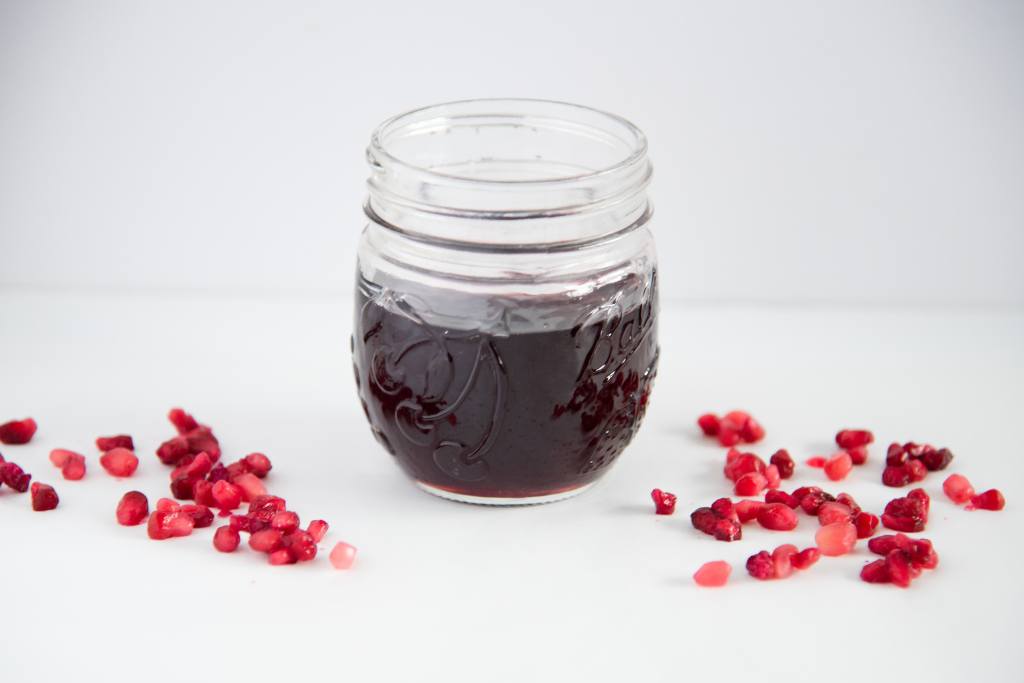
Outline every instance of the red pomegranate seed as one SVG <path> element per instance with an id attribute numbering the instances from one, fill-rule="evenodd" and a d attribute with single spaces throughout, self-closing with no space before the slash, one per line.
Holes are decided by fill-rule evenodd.
<path id="1" fill-rule="evenodd" d="M 166 498 L 159 498 L 154 509 L 159 512 L 166 513 L 176 512 L 180 509 L 181 505 L 174 500 Z"/>
<path id="2" fill-rule="evenodd" d="M 84 478 L 86 471 L 86 466 L 84 456 L 77 458 L 69 458 L 65 463 L 61 469 L 63 477 L 67 480 L 71 480 L 76 481 Z"/>
<path id="3" fill-rule="evenodd" d="M 868 451 L 866 446 L 859 446 L 846 449 L 845 450 L 850 455 L 852 464 L 856 466 L 862 465 L 866 463 L 868 458 Z"/>
<path id="4" fill-rule="evenodd" d="M 886 555 L 894 550 L 900 550 L 906 552 L 910 552 L 913 547 L 913 539 L 901 533 L 877 536 L 868 541 L 868 549 L 873 553 L 880 555 Z"/>
<path id="5" fill-rule="evenodd" d="M 799 506 L 799 501 L 792 495 L 780 490 L 768 490 L 765 495 L 765 503 L 782 503 L 793 509 Z"/>
<path id="6" fill-rule="evenodd" d="M 282 543 L 283 535 L 281 531 L 274 529 L 264 529 L 250 534 L 249 544 L 252 549 L 258 552 L 270 553 L 282 547 Z"/>
<path id="7" fill-rule="evenodd" d="M 882 559 L 871 562 L 863 567 L 860 575 L 862 580 L 869 583 L 889 583 L 890 581 L 886 560 Z"/>
<path id="8" fill-rule="evenodd" d="M 791 561 L 792 566 L 798 570 L 804 570 L 816 563 L 820 559 L 821 553 L 819 549 L 815 547 L 809 547 L 792 556 Z"/>
<path id="9" fill-rule="evenodd" d="M 180 408 L 172 408 L 168 414 L 168 419 L 175 427 L 179 434 L 183 435 L 194 430 L 200 426 L 198 422 L 189 414 Z"/>
<path id="10" fill-rule="evenodd" d="M 837 481 L 844 479 L 851 470 L 853 466 L 851 457 L 846 451 L 840 451 L 831 457 L 826 463 L 824 467 L 825 474 L 830 480 Z"/>
<path id="11" fill-rule="evenodd" d="M 856 527 L 850 522 L 840 522 L 820 527 L 815 535 L 816 544 L 822 554 L 828 556 L 838 556 L 846 554 L 853 550 L 857 539 Z"/>
<path id="12" fill-rule="evenodd" d="M 65 449 L 52 449 L 49 455 L 50 462 L 57 468 L 62 468 L 69 459 L 76 456 L 81 458 L 82 456 L 76 452 Z"/>
<path id="13" fill-rule="evenodd" d="M 919 501 L 923 509 L 923 514 L 926 520 L 930 510 L 930 498 L 924 489 L 916 488 L 907 493 L 907 498 Z"/>
<path id="14" fill-rule="evenodd" d="M 258 510 L 268 508 L 275 512 L 286 509 L 286 501 L 278 496 L 270 495 L 261 495 L 251 500 L 247 512 L 252 513 Z"/>
<path id="15" fill-rule="evenodd" d="M 727 447 L 734 446 L 740 442 L 740 436 L 737 431 L 721 426 L 717 435 L 720 445 Z"/>
<path id="16" fill-rule="evenodd" d="M 206 505 L 189 504 L 181 506 L 180 511 L 190 517 L 193 521 L 195 528 L 205 528 L 211 526 L 214 520 L 213 512 Z"/>
<path id="17" fill-rule="evenodd" d="M 761 501 L 751 500 L 741 500 L 734 504 L 733 508 L 740 523 L 746 523 L 752 520 L 756 519 L 758 513 L 764 505 Z"/>
<path id="18" fill-rule="evenodd" d="M 736 410 L 726 413 L 721 420 L 722 425 L 733 429 L 739 431 L 746 422 L 751 417 L 750 414 L 744 411 Z"/>
<path id="19" fill-rule="evenodd" d="M 279 530 L 286 534 L 294 531 L 299 528 L 300 521 L 299 517 L 296 513 L 289 511 L 280 511 L 275 513 L 271 521 L 271 527 Z"/>
<path id="20" fill-rule="evenodd" d="M 719 498 L 712 503 L 711 508 L 714 511 L 716 515 L 722 518 L 729 518 L 738 520 L 738 516 L 735 512 L 733 502 L 728 498 Z"/>
<path id="21" fill-rule="evenodd" d="M 910 483 L 915 483 L 923 480 L 927 475 L 928 470 L 920 459 L 911 459 L 903 466 L 907 472 Z"/>
<path id="22" fill-rule="evenodd" d="M 206 478 L 211 484 L 221 480 L 230 480 L 230 478 L 226 467 L 220 463 L 215 463 Z"/>
<path id="23" fill-rule="evenodd" d="M 256 452 L 245 456 L 244 461 L 254 475 L 260 478 L 265 478 L 272 468 L 271 460 L 264 454 Z"/>
<path id="24" fill-rule="evenodd" d="M 202 452 L 206 452 L 213 461 L 217 461 L 222 453 L 218 441 L 209 428 L 204 426 L 200 426 L 183 436 L 185 437 L 190 453 L 195 454 Z"/>
<path id="25" fill-rule="evenodd" d="M 118 523 L 125 526 L 135 526 L 141 524 L 149 514 L 148 500 L 144 494 L 138 491 L 130 491 L 125 493 L 116 508 L 116 518 Z"/>
<path id="26" fill-rule="evenodd" d="M 888 465 L 883 469 L 882 480 L 883 484 L 890 487 L 903 487 L 910 483 L 911 479 L 910 474 L 907 468 L 906 464 L 902 465 Z"/>
<path id="27" fill-rule="evenodd" d="M 661 515 L 670 515 L 674 513 L 675 507 L 677 500 L 677 496 L 671 493 L 656 488 L 651 491 L 651 497 L 654 502 L 656 514 Z"/>
<path id="28" fill-rule="evenodd" d="M 779 531 L 788 531 L 794 529 L 798 524 L 798 519 L 796 513 L 786 505 L 781 503 L 771 503 L 763 505 L 758 512 L 757 519 L 758 523 L 763 527 L 767 529 Z"/>
<path id="29" fill-rule="evenodd" d="M 775 465 L 769 465 L 765 470 L 764 475 L 766 479 L 768 489 L 778 489 L 781 483 L 781 478 L 778 469 Z"/>
<path id="30" fill-rule="evenodd" d="M 902 445 L 894 442 L 889 445 L 886 456 L 886 464 L 889 466 L 897 467 L 906 463 L 909 458 L 908 453 L 904 450 Z"/>
<path id="31" fill-rule="evenodd" d="M 938 565 L 939 559 L 930 541 L 926 539 L 913 539 L 911 542 L 911 548 L 909 552 L 909 557 L 913 566 L 924 569 L 933 569 Z"/>
<path id="32" fill-rule="evenodd" d="M 132 451 L 135 450 L 133 439 L 130 435 L 117 435 L 106 437 L 97 437 L 96 442 L 97 449 L 101 452 L 106 452 L 118 448 L 125 448 Z"/>
<path id="33" fill-rule="evenodd" d="M 20 466 L 10 460 L 6 462 L 0 462 L 0 481 L 19 493 L 23 493 L 28 490 L 31 479 L 31 474 L 25 473 Z"/>
<path id="34" fill-rule="evenodd" d="M 819 510 L 824 503 L 834 501 L 834 497 L 829 494 L 818 489 L 809 492 L 800 499 L 800 508 L 807 514 L 813 516 L 817 516 Z"/>
<path id="35" fill-rule="evenodd" d="M 743 454 L 735 448 L 728 448 L 726 455 L 726 461 L 727 465 L 734 462 L 738 458 Z"/>
<path id="36" fill-rule="evenodd" d="M 234 530 L 239 531 L 243 531 L 247 533 L 254 533 L 267 527 L 263 523 L 253 519 L 246 515 L 233 514 L 229 518 L 229 526 Z"/>
<path id="37" fill-rule="evenodd" d="M 719 560 L 705 563 L 694 573 L 693 578 L 696 584 L 703 587 L 720 587 L 726 584 L 731 573 L 731 565 L 727 562 Z M 333 557 L 334 553 L 332 551 L 331 555 L 333 564 Z"/>
<path id="38" fill-rule="evenodd" d="M 0 424 L 0 443 L 12 445 L 26 444 L 31 440 L 37 429 L 37 423 L 31 418 L 26 418 L 22 420 L 15 420 Z"/>
<path id="39" fill-rule="evenodd" d="M 947 468 L 954 458 L 954 456 L 948 448 L 926 451 L 919 459 L 929 471 L 940 471 Z"/>
<path id="40" fill-rule="evenodd" d="M 874 438 L 871 431 L 860 429 L 844 429 L 837 433 L 835 440 L 839 447 L 844 449 L 861 446 L 865 446 L 873 442 Z"/>
<path id="41" fill-rule="evenodd" d="M 820 525 L 823 526 L 831 524 L 852 521 L 853 513 L 849 507 L 839 502 L 825 502 L 819 507 L 817 516 Z"/>
<path id="42" fill-rule="evenodd" d="M 742 535 L 742 529 L 739 521 L 719 516 L 711 507 L 702 507 L 691 513 L 691 522 L 694 527 L 705 534 L 712 535 L 718 540 L 727 542 L 740 539 Z"/>
<path id="43" fill-rule="evenodd" d="M 952 474 L 943 482 L 943 491 L 953 502 L 959 505 L 967 502 L 975 495 L 975 491 L 969 480 L 965 476 L 958 474 Z"/>
<path id="44" fill-rule="evenodd" d="M 242 497 L 244 501 L 250 501 L 259 496 L 267 494 L 266 488 L 260 479 L 251 473 L 246 473 L 237 477 L 233 480 L 233 484 L 242 491 Z"/>
<path id="45" fill-rule="evenodd" d="M 133 452 L 125 448 L 119 447 L 106 452 L 100 458 L 100 463 L 107 472 L 113 476 L 118 477 L 129 477 L 136 471 L 138 464 L 138 459 Z"/>
<path id="46" fill-rule="evenodd" d="M 746 568 L 749 574 L 756 579 L 761 580 L 768 580 L 774 578 L 775 566 L 771 554 L 764 550 L 762 550 L 748 558 L 746 562 Z"/>
<path id="47" fill-rule="evenodd" d="M 713 414 L 709 413 L 700 416 L 697 421 L 698 424 L 705 436 L 715 436 L 718 434 L 720 423 L 718 417 Z"/>
<path id="48" fill-rule="evenodd" d="M 903 588 L 909 587 L 912 580 L 914 578 L 912 565 L 904 552 L 898 550 L 894 550 L 885 556 L 885 562 L 886 568 L 890 581 L 894 584 Z"/>
<path id="49" fill-rule="evenodd" d="M 970 500 L 970 509 L 977 509 L 995 511 L 1002 510 L 1005 506 L 1005 500 L 1003 495 L 998 489 L 990 489 L 974 496 Z"/>
<path id="50" fill-rule="evenodd" d="M 301 530 L 297 530 L 285 535 L 282 540 L 284 546 L 296 561 L 301 562 L 310 561 L 316 557 L 317 551 L 317 547 L 316 542 L 310 534 Z"/>
<path id="51" fill-rule="evenodd" d="M 182 500 L 189 500 L 194 499 L 194 486 L 197 481 L 187 476 L 179 476 L 171 481 L 170 490 L 173 497 Z"/>
<path id="52" fill-rule="evenodd" d="M 775 465 L 778 471 L 780 478 L 787 479 L 793 475 L 795 468 L 795 462 L 786 449 L 780 449 L 773 454 L 770 459 L 770 464 Z"/>
<path id="53" fill-rule="evenodd" d="M 726 477 L 732 481 L 736 481 L 745 474 L 752 473 L 758 473 L 763 474 L 767 468 L 764 463 L 757 455 L 750 453 L 740 453 L 733 455 L 735 449 L 731 449 L 727 455 L 727 462 L 723 471 Z"/>
<path id="54" fill-rule="evenodd" d="M 815 486 L 803 486 L 793 490 L 792 496 L 797 500 L 798 506 L 806 495 L 813 493 L 822 493 L 822 488 Z"/>
<path id="55" fill-rule="evenodd" d="M 878 517 L 872 514 L 860 512 L 855 515 L 853 521 L 857 531 L 857 536 L 859 539 L 870 538 L 876 531 L 880 521 Z"/>
<path id="56" fill-rule="evenodd" d="M 180 537 L 190 535 L 195 526 L 193 519 L 189 515 L 181 511 L 167 514 L 164 522 L 172 537 Z"/>
<path id="57" fill-rule="evenodd" d="M 908 496 L 891 500 L 886 506 L 881 518 L 882 524 L 892 530 L 904 532 L 916 532 L 924 530 L 927 519 L 927 506 L 921 499 Z"/>
<path id="58" fill-rule="evenodd" d="M 295 564 L 297 560 L 288 549 L 279 549 L 268 554 L 268 562 L 272 565 L 276 566 L 281 565 Z"/>
<path id="59" fill-rule="evenodd" d="M 774 567 L 774 574 L 775 578 L 785 578 L 791 575 L 794 570 L 792 559 L 799 551 L 797 547 L 791 544 L 785 544 L 777 547 L 772 553 L 772 559 Z"/>
<path id="60" fill-rule="evenodd" d="M 740 431 L 740 436 L 741 440 L 747 443 L 755 443 L 761 440 L 765 435 L 765 429 L 752 417 L 748 417 L 742 424 Z"/>
<path id="61" fill-rule="evenodd" d="M 762 474 L 755 472 L 751 472 L 741 476 L 736 482 L 734 489 L 735 495 L 748 497 L 759 495 L 766 487 L 768 482 L 766 477 Z"/>
<path id="62" fill-rule="evenodd" d="M 241 505 L 242 499 L 242 490 L 237 486 L 227 481 L 218 481 L 213 486 L 211 493 L 215 501 L 217 506 L 223 510 L 232 510 L 236 509 Z"/>
<path id="63" fill-rule="evenodd" d="M 204 451 L 195 454 L 193 459 L 183 466 L 183 470 L 182 474 L 194 480 L 200 479 L 204 477 L 211 471 L 213 464 L 212 460 L 208 453 Z"/>
<path id="64" fill-rule="evenodd" d="M 193 498 L 197 504 L 204 505 L 208 507 L 216 507 L 217 503 L 212 494 L 213 484 L 209 481 L 200 479 L 194 482 L 192 489 Z"/>
<path id="65" fill-rule="evenodd" d="M 46 511 L 54 509 L 58 506 L 59 500 L 56 492 L 52 486 L 38 482 L 31 483 L 31 503 L 34 511 Z"/>
<path id="66" fill-rule="evenodd" d="M 851 511 L 855 515 L 861 512 L 861 508 L 854 498 L 850 495 L 846 493 L 840 493 L 834 501 L 847 506 Z"/>
<path id="67" fill-rule="evenodd" d="M 176 465 L 186 456 L 190 454 L 188 442 L 184 437 L 178 436 L 164 442 L 158 449 L 156 453 L 161 462 L 167 465 Z"/>
<path id="68" fill-rule="evenodd" d="M 329 556 L 330 562 L 335 569 L 344 570 L 351 568 L 355 560 L 357 549 L 353 546 L 347 543 L 339 542 L 333 548 Z"/>
<path id="69" fill-rule="evenodd" d="M 221 526 L 214 532 L 213 543 L 214 547 L 220 552 L 228 553 L 233 552 L 237 549 L 240 544 L 240 535 L 238 531 L 228 526 Z"/>
<path id="70" fill-rule="evenodd" d="M 147 525 L 147 532 L 150 539 L 157 540 L 163 540 L 170 538 L 171 534 L 165 526 L 165 519 L 169 513 L 162 512 L 157 510 L 151 513 Z"/>
<path id="71" fill-rule="evenodd" d="M 826 458 L 822 456 L 812 456 L 805 461 L 806 465 L 813 468 L 824 468 L 827 462 Z"/>
<path id="72" fill-rule="evenodd" d="M 317 519 L 311 521 L 308 526 L 307 530 L 313 539 L 318 543 L 322 541 L 328 530 L 329 525 L 326 521 Z"/>

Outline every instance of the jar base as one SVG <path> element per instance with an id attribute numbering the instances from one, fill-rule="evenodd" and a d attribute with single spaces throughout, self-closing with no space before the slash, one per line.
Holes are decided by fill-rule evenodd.
<path id="1" fill-rule="evenodd" d="M 572 489 L 545 495 L 522 497 L 501 497 L 479 496 L 458 493 L 439 488 L 420 481 L 415 481 L 416 485 L 425 492 L 448 500 L 470 504 L 496 506 L 512 506 L 535 505 L 555 502 L 567 499 L 582 493 L 593 487 L 596 482 L 591 482 Z"/>

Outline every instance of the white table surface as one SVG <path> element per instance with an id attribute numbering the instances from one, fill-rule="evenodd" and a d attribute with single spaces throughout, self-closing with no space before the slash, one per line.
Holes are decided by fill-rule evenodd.
<path id="1" fill-rule="evenodd" d="M 491 509 L 443 501 L 414 489 L 374 442 L 355 399 L 348 352 L 349 308 L 344 298 L 257 298 L 0 290 L 0 419 L 34 416 L 41 427 L 31 444 L 0 449 L 61 494 L 58 511 L 32 513 L 28 497 L 0 489 L 0 681 L 103 680 L 479 680 L 770 681 L 873 680 L 1020 681 L 1024 658 L 1018 642 L 1024 497 L 1020 410 L 1024 407 L 1024 311 L 662 307 L 662 363 L 646 424 L 622 459 L 596 488 L 572 501 L 520 509 Z M 755 449 L 766 456 L 783 445 L 800 459 L 826 450 L 837 428 L 869 426 L 878 438 L 869 463 L 831 491 L 846 490 L 875 513 L 895 492 L 879 485 L 882 451 L 889 440 L 919 440 L 950 447 L 958 457 L 950 470 L 967 474 L 978 487 L 999 486 L 1009 501 L 1003 513 L 960 511 L 942 497 L 939 474 L 925 480 L 934 503 L 927 532 L 941 556 L 941 565 L 906 590 L 860 583 L 858 570 L 871 556 L 862 544 L 851 557 L 829 558 L 786 581 L 759 583 L 745 575 L 742 562 L 753 552 L 785 542 L 809 545 L 817 524 L 802 515 L 797 532 L 781 534 L 746 526 L 742 543 L 723 544 L 690 529 L 687 512 L 730 491 L 720 471 L 724 449 L 697 436 L 693 420 L 702 410 L 750 409 L 767 427 L 768 438 Z M 334 572 L 324 557 L 303 566 L 271 567 L 256 553 L 218 554 L 211 547 L 212 528 L 178 540 L 150 542 L 143 528 L 118 527 L 112 513 L 122 491 L 139 487 L 153 500 L 167 492 L 167 470 L 152 453 L 173 432 L 164 415 L 178 404 L 215 428 L 229 461 L 255 449 L 268 453 L 276 466 L 266 483 L 306 519 L 321 517 L 332 523 L 323 551 L 342 538 L 360 547 L 356 567 Z M 99 467 L 91 441 L 99 434 L 132 433 L 143 463 L 132 481 L 115 481 Z M 54 446 L 88 454 L 90 471 L 82 482 L 65 482 L 46 459 Z M 689 578 L 702 561 L 733 561 L 733 580 L 724 590 L 698 589 Z M 655 485 L 680 494 L 678 513 L 656 518 L 648 495 Z M 800 468 L 792 484 L 823 483 L 822 471 Z"/>

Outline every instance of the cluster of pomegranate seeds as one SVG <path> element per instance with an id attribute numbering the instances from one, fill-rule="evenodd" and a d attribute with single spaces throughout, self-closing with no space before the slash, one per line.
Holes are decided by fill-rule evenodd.
<path id="1" fill-rule="evenodd" d="M 731 447 L 741 442 L 748 443 L 755 443 L 761 440 L 765 435 L 765 430 L 754 418 L 744 411 L 734 410 L 720 418 L 711 412 L 700 416 L 697 422 L 703 433 L 710 437 L 716 437 L 721 445 Z"/>
<path id="2" fill-rule="evenodd" d="M 86 468 L 85 457 L 79 453 L 65 449 L 53 449 L 50 453 L 49 458 L 52 464 L 61 469 L 62 476 L 67 480 L 71 480 L 75 481 L 80 480 L 85 476 Z"/>
<path id="3" fill-rule="evenodd" d="M 9 421 L 0 425 L 0 443 L 11 445 L 19 445 L 28 443 L 37 431 L 37 425 L 33 418 L 26 418 L 22 420 L 15 420 Z"/>
<path id="4" fill-rule="evenodd" d="M 929 471 L 940 471 L 945 469 L 952 461 L 954 457 L 950 450 L 946 448 L 937 449 L 931 445 L 908 442 L 904 444 L 893 443 L 888 447 L 886 459 L 886 466 L 882 474 L 882 481 L 886 486 L 895 487 L 900 487 L 923 480 Z"/>
<path id="5" fill-rule="evenodd" d="M 908 587 L 914 579 L 918 577 L 923 569 L 934 569 L 938 564 L 939 559 L 930 541 L 926 539 L 912 539 L 901 533 L 880 536 L 870 540 L 868 546 L 870 551 L 883 557 L 864 566 L 861 571 L 862 580 L 869 583 L 891 583 L 904 588 Z"/>
<path id="6" fill-rule="evenodd" d="M 201 452 L 207 453 L 213 463 L 220 458 L 221 452 L 219 444 L 210 427 L 200 424 L 189 414 L 180 408 L 174 408 L 169 411 L 168 418 L 177 430 L 178 435 L 164 442 L 157 450 L 157 457 L 166 465 L 179 465 L 190 456 L 194 457 Z"/>
<path id="7" fill-rule="evenodd" d="M 735 507 L 728 498 L 722 498 L 715 501 L 711 507 L 701 507 L 691 513 L 691 522 L 694 528 L 706 534 L 714 536 L 717 540 L 729 542 L 742 538 L 742 527 Z"/>
<path id="8" fill-rule="evenodd" d="M 720 587 L 726 584 L 731 574 L 731 565 L 727 562 L 719 560 L 705 563 L 694 573 L 693 578 L 698 585 L 704 587 Z"/>
<path id="9" fill-rule="evenodd" d="M 795 570 L 803 570 L 814 564 L 820 558 L 820 553 L 817 548 L 808 548 L 802 551 L 792 544 L 782 544 L 770 553 L 765 550 L 760 551 L 749 557 L 746 563 L 746 568 L 749 574 L 756 579 L 761 580 L 782 579 L 791 576 Z"/>
<path id="10" fill-rule="evenodd" d="M 670 515 L 674 513 L 677 500 L 677 496 L 661 489 L 656 488 L 651 491 L 652 500 L 654 501 L 656 514 L 663 515 Z"/>
<path id="11" fill-rule="evenodd" d="M 16 492 L 23 493 L 28 490 L 32 475 L 24 472 L 22 468 L 17 464 L 11 461 L 4 461 L 0 456 L 0 483 L 5 484 Z"/>
<path id="12" fill-rule="evenodd" d="M 144 494 L 138 491 L 130 491 L 124 494 L 116 509 L 116 518 L 119 524 L 126 526 L 135 526 L 142 523 L 149 515 L 148 499 Z"/>
<path id="13" fill-rule="evenodd" d="M 125 447 L 115 447 L 102 454 L 100 458 L 100 465 L 111 475 L 117 477 L 129 477 L 134 474 L 139 464 L 139 460 L 132 450 Z"/>
<path id="14" fill-rule="evenodd" d="M 889 529 L 902 532 L 916 532 L 923 531 L 927 522 L 930 505 L 930 498 L 923 489 L 918 488 L 910 491 L 907 496 L 893 499 L 887 504 L 881 517 L 882 524 Z"/>
<path id="15" fill-rule="evenodd" d="M 51 485 L 38 482 L 31 483 L 31 503 L 34 511 L 46 511 L 54 509 L 58 506 L 59 500 L 57 493 Z"/>

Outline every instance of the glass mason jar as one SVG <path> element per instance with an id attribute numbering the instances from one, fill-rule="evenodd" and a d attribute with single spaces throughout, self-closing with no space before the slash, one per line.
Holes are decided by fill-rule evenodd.
<path id="1" fill-rule="evenodd" d="M 447 499 L 488 504 L 524 504 L 557 500 L 581 492 L 603 475 L 631 440 L 644 414 L 658 359 L 656 262 L 647 189 L 652 173 L 643 132 L 620 117 L 577 105 L 537 100 L 499 99 L 456 102 L 418 109 L 386 121 L 373 134 L 367 153 L 371 172 L 365 213 L 369 219 L 359 246 L 353 353 L 356 381 L 366 416 L 378 441 L 421 488 Z"/>

